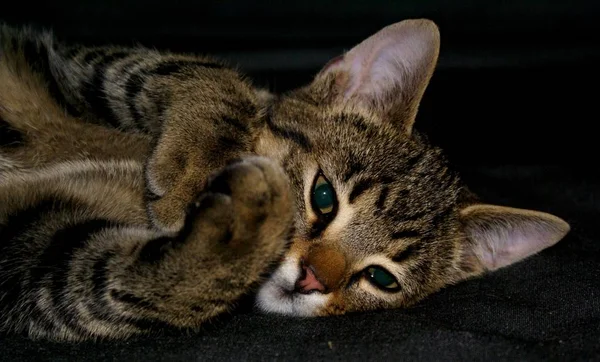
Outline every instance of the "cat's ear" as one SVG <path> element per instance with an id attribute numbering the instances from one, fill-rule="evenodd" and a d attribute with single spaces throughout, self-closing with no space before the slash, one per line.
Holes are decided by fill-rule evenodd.
<path id="1" fill-rule="evenodd" d="M 561 218 L 544 212 L 491 205 L 479 204 L 469 206 L 460 211 L 460 216 L 469 244 L 469 249 L 465 257 L 470 257 L 472 262 L 479 264 L 477 269 L 492 271 L 511 265 L 537 253 L 557 243 L 570 231 L 570 225 Z"/>
<path id="2" fill-rule="evenodd" d="M 435 68 L 439 54 L 440 38 L 438 27 L 429 19 L 412 19 L 402 21 L 385 27 L 344 54 L 330 61 L 317 76 L 317 80 L 333 76 L 333 91 L 331 97 L 336 102 L 340 102 L 352 106 L 367 107 L 385 121 L 396 122 L 407 134 L 411 133 L 418 106 Z"/>

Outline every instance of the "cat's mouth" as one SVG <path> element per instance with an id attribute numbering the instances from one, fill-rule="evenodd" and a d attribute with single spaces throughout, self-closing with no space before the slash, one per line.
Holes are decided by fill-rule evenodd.
<path id="1" fill-rule="evenodd" d="M 304 266 L 300 258 L 293 256 L 288 256 L 273 274 L 267 282 L 261 286 L 257 296 L 257 307 L 264 312 L 296 316 L 315 316 L 321 308 L 326 305 L 329 296 L 323 293 L 325 290 L 322 283 L 318 280 L 313 270 Z"/>

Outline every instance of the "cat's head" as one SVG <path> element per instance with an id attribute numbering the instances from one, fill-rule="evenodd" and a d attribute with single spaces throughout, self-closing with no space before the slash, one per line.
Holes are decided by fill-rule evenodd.
<path id="1" fill-rule="evenodd" d="M 440 40 L 438 28 L 430 20 L 407 20 L 386 27 L 325 66 L 311 84 L 274 100 L 268 118 L 268 127 L 260 139 L 257 151 L 279 160 L 289 176 L 297 197 L 297 210 L 293 243 L 283 262 L 259 291 L 257 304 L 264 311 L 300 316 L 312 316 L 408 306 L 445 286 L 510 265 L 555 244 L 570 230 L 569 224 L 557 217 L 546 213 L 481 203 L 469 193 L 457 174 L 450 169 L 441 151 L 430 145 L 412 129 L 417 109 L 437 62 Z"/>

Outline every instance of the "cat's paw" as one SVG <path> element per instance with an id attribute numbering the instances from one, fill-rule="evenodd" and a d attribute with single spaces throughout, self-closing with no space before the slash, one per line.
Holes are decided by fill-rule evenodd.
<path id="1" fill-rule="evenodd" d="M 285 248 L 285 242 L 293 221 L 294 206 L 288 179 L 281 167 L 267 158 L 256 156 L 251 156 L 232 163 L 209 177 L 205 190 L 194 204 L 189 216 L 196 219 L 188 221 L 198 224 L 199 232 L 204 233 L 212 229 L 214 234 L 208 238 L 212 242 L 216 242 L 215 252 L 221 250 L 228 256 L 254 254 L 259 258 L 272 259 L 278 257 Z"/>
<path id="2" fill-rule="evenodd" d="M 281 168 L 271 160 L 253 156 L 231 163 L 208 177 L 207 186 L 189 206 L 184 228 L 175 237 L 163 237 L 153 240 L 142 249 L 140 256 L 147 275 L 160 295 L 160 305 L 165 307 L 171 317 L 170 323 L 185 326 L 193 326 L 228 309 L 233 303 L 259 283 L 268 271 L 277 264 L 288 249 L 290 232 L 293 223 L 294 205 L 288 179 Z"/>
<path id="3" fill-rule="evenodd" d="M 192 142 L 182 137 L 178 128 L 174 128 L 171 132 L 164 131 L 148 160 L 145 171 L 146 185 L 150 197 L 147 203 L 147 210 L 153 226 L 159 230 L 176 233 L 184 227 L 188 206 L 193 203 L 204 188 L 211 171 L 221 168 L 224 164 L 223 160 L 235 157 L 239 154 L 239 150 L 223 149 L 217 154 L 206 151 L 205 147 L 197 146 L 209 143 L 201 138 Z"/>

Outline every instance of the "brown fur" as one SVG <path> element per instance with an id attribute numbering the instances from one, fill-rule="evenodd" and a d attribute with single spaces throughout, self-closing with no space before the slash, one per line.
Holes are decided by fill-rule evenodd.
<path id="1" fill-rule="evenodd" d="M 516 262 L 560 240 L 570 228 L 563 220 L 545 213 L 482 204 L 471 194 L 438 150 L 412 128 L 418 107 L 436 65 L 440 40 L 436 25 L 426 20 L 408 20 L 386 28 L 325 67 L 310 85 L 280 96 L 256 88 L 238 72 L 210 58 L 160 52 L 142 48 L 80 48 L 61 45 L 45 33 L 3 28 L 0 33 L 0 275 L 0 330 L 59 340 L 79 340 L 89 338 L 122 338 L 159 327 L 196 327 L 227 310 L 242 296 L 260 285 L 259 306 L 267 311 L 296 315 L 325 315 L 408 306 L 446 286 Z M 324 175 L 335 191 L 337 202 L 331 219 L 319 214 L 312 201 L 312 186 L 319 173 Z M 309 266 L 326 291 L 299 296 L 293 286 L 303 262 Z M 366 273 L 371 265 L 391 270 L 399 287 L 392 291 L 378 288 Z M 406 61 L 397 69 L 395 50 L 410 46 Z M 510 253 L 511 240 L 526 240 L 518 254 Z M 281 261 L 277 270 L 265 280 L 265 273 Z"/>

